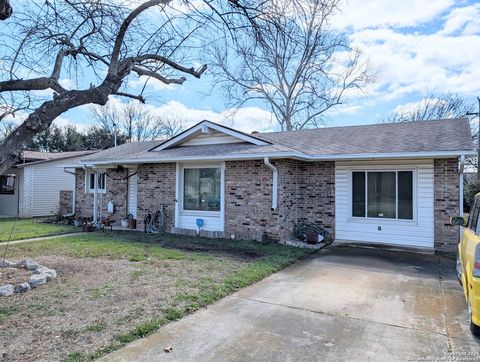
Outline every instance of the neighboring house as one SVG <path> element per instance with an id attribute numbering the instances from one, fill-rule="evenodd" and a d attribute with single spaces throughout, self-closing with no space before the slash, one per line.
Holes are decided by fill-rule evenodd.
<path id="1" fill-rule="evenodd" d="M 93 153 L 94 151 L 64 152 L 56 152 L 52 153 L 46 152 L 24 151 L 21 162 L 17 164 L 7 171 L 5 175 L 0 176 L 0 217 L 17 216 L 23 217 L 44 216 L 51 215 L 59 210 L 60 191 L 68 191 L 73 192 L 74 188 L 75 177 L 71 174 L 66 173 L 61 166 L 66 160 L 78 163 L 80 158 Z M 5 187 L 6 179 L 9 174 L 13 174 L 17 176 L 15 182 L 15 189 Z"/>
<path id="2" fill-rule="evenodd" d="M 247 134 L 207 121 L 202 122 L 167 141 L 126 144 L 85 157 L 76 167 L 77 183 L 76 213 L 80 216 L 92 216 L 97 219 L 108 216 L 118 221 L 129 213 L 138 219 L 137 228 L 143 228 L 143 214 L 164 208 L 168 232 L 193 234 L 200 226 L 201 234 L 236 239 L 275 240 L 291 239 L 294 225 L 301 223 L 316 223 L 330 232 L 337 242 L 355 242 L 403 246 L 431 250 L 455 250 L 459 229 L 448 225 L 449 218 L 462 212 L 462 175 L 465 156 L 473 153 L 469 122 L 465 119 L 431 121 L 313 129 L 285 132 Z M 114 212 L 108 212 L 108 202 L 116 206 Z"/>

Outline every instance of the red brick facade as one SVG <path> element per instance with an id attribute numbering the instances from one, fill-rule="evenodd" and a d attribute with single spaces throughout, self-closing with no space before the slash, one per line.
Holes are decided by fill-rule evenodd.
<path id="1" fill-rule="evenodd" d="M 125 218 L 127 213 L 127 186 L 128 180 L 126 179 L 127 175 L 127 170 L 115 171 L 117 170 L 107 170 L 106 187 L 106 193 L 99 193 L 99 203 L 101 211 L 101 218 L 107 218 L 114 219 L 116 224 L 120 225 L 120 219 Z M 76 217 L 93 217 L 93 193 L 86 192 L 85 177 L 85 170 L 81 169 L 76 169 L 76 195 L 77 201 L 75 206 L 76 210 Z M 113 201 L 115 208 L 114 214 L 108 213 L 107 208 L 108 201 Z"/>
<path id="2" fill-rule="evenodd" d="M 286 159 L 271 161 L 279 172 L 278 208 L 272 211 L 272 171 L 261 160 L 233 161 L 225 162 L 225 237 L 233 235 L 238 239 L 269 240 L 283 240 L 291 238 L 294 225 L 298 223 L 317 223 L 334 235 L 335 229 L 335 162 L 308 162 Z M 448 225 L 449 217 L 459 214 L 458 159 L 435 159 L 434 164 L 434 244 L 435 250 L 448 251 L 455 251 L 458 240 L 458 229 Z M 146 212 L 154 213 L 162 204 L 166 213 L 167 231 L 171 230 L 175 223 L 176 163 L 171 163 L 138 165 L 137 206 L 137 227 L 143 229 L 143 218 Z M 103 217 L 108 215 L 118 221 L 126 215 L 127 203 L 127 191 L 126 170 L 116 171 L 108 170 L 107 192 L 100 197 Z M 92 216 L 93 195 L 85 192 L 84 170 L 77 170 L 77 189 L 76 216 Z M 116 206 L 116 211 L 113 215 L 107 214 L 107 202 L 113 200 Z"/>
<path id="3" fill-rule="evenodd" d="M 458 161 L 455 157 L 451 159 L 434 159 L 434 246 L 435 250 L 440 251 L 456 252 L 459 239 L 459 228 L 449 224 L 450 216 L 458 216 L 460 211 L 459 206 L 459 184 Z"/>
<path id="4" fill-rule="evenodd" d="M 225 231 L 228 237 L 232 234 L 241 239 L 268 240 L 283 240 L 291 238 L 294 224 L 306 222 L 319 224 L 330 232 L 334 233 L 334 208 L 335 186 L 334 181 L 335 169 L 334 162 L 314 162 L 310 163 L 287 159 L 271 161 L 279 172 L 278 206 L 276 210 L 271 210 L 272 194 L 272 170 L 265 166 L 262 161 L 237 161 L 225 163 Z"/>
<path id="5" fill-rule="evenodd" d="M 143 223 L 144 217 L 147 212 L 154 213 L 163 205 L 166 217 L 166 230 L 169 232 L 174 225 L 176 184 L 176 163 L 165 163 L 163 164 L 148 164 L 138 165 L 137 170 L 137 176 L 138 180 L 137 187 L 137 228 L 143 229 Z"/>

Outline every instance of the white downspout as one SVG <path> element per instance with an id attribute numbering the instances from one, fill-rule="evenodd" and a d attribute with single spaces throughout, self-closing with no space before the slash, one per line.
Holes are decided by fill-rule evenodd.
<path id="1" fill-rule="evenodd" d="M 460 155 L 459 172 L 459 216 L 463 217 L 464 213 L 464 187 L 463 176 L 465 161 L 465 155 Z M 461 226 L 459 229 L 459 235 L 460 239 L 458 240 L 461 240 L 463 229 Z"/>
<path id="2" fill-rule="evenodd" d="M 264 160 L 264 164 L 272 170 L 272 205 L 271 209 L 276 211 L 278 204 L 278 169 L 270 163 L 269 157 L 265 157 Z"/>

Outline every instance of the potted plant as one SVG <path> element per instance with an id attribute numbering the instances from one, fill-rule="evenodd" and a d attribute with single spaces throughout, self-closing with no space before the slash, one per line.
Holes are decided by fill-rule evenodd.
<path id="1" fill-rule="evenodd" d="M 136 218 L 135 220 L 132 214 L 128 214 L 127 216 L 128 224 L 128 228 L 131 229 L 136 229 Z"/>

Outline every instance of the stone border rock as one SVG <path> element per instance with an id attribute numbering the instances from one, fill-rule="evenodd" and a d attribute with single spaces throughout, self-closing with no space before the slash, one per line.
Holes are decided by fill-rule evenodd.
<path id="1" fill-rule="evenodd" d="M 56 271 L 47 267 L 30 260 L 25 259 L 17 262 L 4 260 L 0 260 L 0 272 L 2 268 L 24 268 L 33 272 L 36 273 L 30 276 L 27 282 L 21 283 L 14 286 L 11 284 L 0 285 L 0 296 L 10 296 L 16 293 L 21 293 L 26 292 L 33 288 L 43 285 L 57 277 Z"/>
<path id="2" fill-rule="evenodd" d="M 286 240 L 284 241 L 280 241 L 279 243 L 284 245 L 289 246 L 306 249 L 317 250 L 321 249 L 322 248 L 328 244 L 322 242 L 314 244 L 309 244 L 305 242 L 296 240 Z"/>

